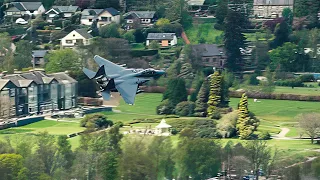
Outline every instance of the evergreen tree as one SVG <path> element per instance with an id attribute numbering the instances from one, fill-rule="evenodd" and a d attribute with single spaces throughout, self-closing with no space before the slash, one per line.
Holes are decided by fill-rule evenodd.
<path id="1" fill-rule="evenodd" d="M 282 21 L 282 22 L 276 25 L 275 32 L 275 38 L 271 44 L 272 49 L 273 48 L 276 48 L 283 45 L 284 43 L 289 41 L 289 34 L 290 32 L 288 23 L 286 21 Z"/>
<path id="2" fill-rule="evenodd" d="M 94 6 L 96 8 L 102 9 L 112 7 L 116 9 L 119 9 L 120 7 L 120 5 L 119 0 L 96 0 Z"/>
<path id="3" fill-rule="evenodd" d="M 216 13 L 215 14 L 217 21 L 217 23 L 222 24 L 224 23 L 224 19 L 226 18 L 228 11 L 228 1 L 220 0 L 217 5 Z"/>
<path id="4" fill-rule="evenodd" d="M 187 101 L 187 98 L 188 94 L 186 89 L 185 82 L 183 79 L 179 78 L 177 78 L 169 80 L 167 88 L 163 95 L 163 100 L 168 99 L 170 103 L 174 106 L 175 106 L 179 103 L 183 101 Z"/>
<path id="5" fill-rule="evenodd" d="M 213 118 L 217 118 L 216 116 L 219 114 L 218 109 L 219 106 L 221 101 L 221 87 L 222 75 L 221 77 L 218 71 L 216 71 L 210 78 L 210 89 L 208 103 L 207 116 Z"/>
<path id="6" fill-rule="evenodd" d="M 248 98 L 245 93 L 241 97 L 238 109 L 238 116 L 237 125 L 236 125 L 240 139 L 248 139 L 252 133 L 253 131 L 253 129 L 249 122 L 250 122 L 249 112 L 248 107 Z"/>
<path id="7" fill-rule="evenodd" d="M 235 11 L 230 9 L 226 18 L 225 31 L 225 35 L 224 40 L 227 57 L 226 67 L 231 71 L 236 72 L 234 71 L 239 71 L 242 69 L 243 63 L 243 59 L 240 50 L 240 48 L 244 48 L 244 42 L 245 38 L 243 34 L 242 33 L 242 29 L 244 21 L 244 17 L 240 11 Z"/>
<path id="8" fill-rule="evenodd" d="M 195 111 L 195 114 L 196 116 L 205 117 L 207 113 L 207 106 L 209 90 L 208 86 L 208 82 L 206 81 L 205 80 L 202 84 L 202 85 L 197 96 Z"/>
<path id="9" fill-rule="evenodd" d="M 98 36 L 99 36 L 99 30 L 97 24 L 97 20 L 94 20 L 92 24 L 91 25 L 90 30 L 91 28 L 91 33 L 90 34 L 95 37 Z"/>

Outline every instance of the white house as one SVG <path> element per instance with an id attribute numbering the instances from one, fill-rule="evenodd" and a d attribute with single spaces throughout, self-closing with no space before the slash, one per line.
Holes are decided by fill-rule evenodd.
<path id="1" fill-rule="evenodd" d="M 176 33 L 148 33 L 147 39 L 146 41 L 146 45 L 149 46 L 152 41 L 156 41 L 157 42 L 163 47 L 173 46 L 177 44 L 177 38 L 175 34 Z"/>
<path id="2" fill-rule="evenodd" d="M 97 26 L 100 27 L 107 25 L 114 22 L 115 23 L 119 24 L 120 22 L 120 15 L 119 11 L 113 8 L 108 8 L 104 9 L 84 9 L 81 14 L 82 14 L 81 19 L 81 24 L 90 26 L 93 22 L 95 20 L 97 20 Z"/>
<path id="3" fill-rule="evenodd" d="M 90 44 L 90 40 L 94 37 L 92 35 L 88 33 L 85 29 L 77 29 L 71 32 L 63 38 L 61 40 L 60 45 L 61 43 L 61 48 L 73 48 L 79 45 L 88 45 Z"/>
<path id="4" fill-rule="evenodd" d="M 60 16 L 62 18 L 68 18 L 74 15 L 80 8 L 77 6 L 53 6 L 52 8 L 45 13 L 47 17 L 47 21 L 49 22 L 53 22 L 52 21 L 56 16 Z"/>
<path id="5" fill-rule="evenodd" d="M 41 2 L 14 2 L 10 3 L 9 7 L 6 11 L 5 9 L 5 16 L 11 16 L 19 18 L 19 17 L 23 17 L 24 15 L 35 16 L 41 14 L 45 12 L 45 9 Z"/>

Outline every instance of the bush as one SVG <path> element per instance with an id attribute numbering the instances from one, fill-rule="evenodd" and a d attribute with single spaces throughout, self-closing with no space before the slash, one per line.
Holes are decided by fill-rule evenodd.
<path id="1" fill-rule="evenodd" d="M 176 105 L 174 112 L 176 112 L 174 113 L 180 116 L 192 116 L 194 112 L 195 107 L 195 103 L 193 102 L 188 101 L 184 101 L 179 103 Z"/>
<path id="2" fill-rule="evenodd" d="M 86 115 L 80 122 L 80 126 L 92 129 L 90 128 L 95 128 L 99 129 L 108 127 L 113 125 L 113 122 L 111 120 L 107 120 L 107 117 L 103 114 L 99 113 L 95 113 L 95 114 Z"/>
<path id="3" fill-rule="evenodd" d="M 224 31 L 225 28 L 224 25 L 217 23 L 214 25 L 214 27 L 217 31 L 218 30 Z"/>
<path id="4" fill-rule="evenodd" d="M 258 139 L 261 140 L 269 140 L 271 138 L 271 134 L 270 136 L 269 132 L 262 132 L 258 135 Z"/>
<path id="5" fill-rule="evenodd" d="M 224 138 L 228 138 L 236 136 L 236 124 L 238 117 L 238 113 L 237 111 L 233 111 L 233 112 L 227 114 L 222 117 L 219 121 L 217 125 L 218 130 L 222 137 Z"/>
<path id="6" fill-rule="evenodd" d="M 315 81 L 315 79 L 313 75 L 311 74 L 306 74 L 299 77 L 299 79 L 303 82 L 310 82 Z"/>
<path id="7" fill-rule="evenodd" d="M 276 86 L 280 86 L 295 87 L 304 87 L 303 81 L 299 78 L 298 79 L 286 80 L 276 81 L 275 84 Z"/>
<path id="8" fill-rule="evenodd" d="M 166 100 L 165 100 L 158 106 L 157 106 L 156 110 L 158 115 L 164 114 L 168 115 L 169 114 L 173 114 L 174 106 L 167 98 Z"/>
<path id="9" fill-rule="evenodd" d="M 133 50 L 132 52 L 131 50 L 131 55 L 134 57 L 148 56 L 152 56 L 158 54 L 158 50 Z"/>

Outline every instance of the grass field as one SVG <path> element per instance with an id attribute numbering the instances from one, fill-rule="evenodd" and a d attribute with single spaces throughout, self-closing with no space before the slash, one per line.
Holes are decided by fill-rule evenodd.
<path id="1" fill-rule="evenodd" d="M 293 88 L 289 87 L 276 86 L 275 91 L 275 93 L 290 94 L 308 95 L 320 96 L 320 87 L 318 86 L 313 87 L 315 88 L 303 87 L 296 87 L 292 89 Z"/>
<path id="2" fill-rule="evenodd" d="M 195 25 L 191 28 L 187 29 L 186 32 L 187 36 L 191 43 L 192 44 L 199 44 L 199 40 L 201 39 L 205 39 L 207 44 L 216 44 L 216 37 L 220 36 L 223 32 L 223 31 L 218 30 L 214 29 L 214 24 L 212 23 L 205 23 L 203 24 Z"/>

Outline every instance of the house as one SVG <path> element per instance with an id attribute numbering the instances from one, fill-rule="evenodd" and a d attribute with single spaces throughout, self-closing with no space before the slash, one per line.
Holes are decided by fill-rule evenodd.
<path id="1" fill-rule="evenodd" d="M 45 58 L 46 54 L 47 56 L 48 50 L 33 50 L 32 53 L 32 61 L 31 61 L 33 65 L 34 69 L 36 67 L 44 66 L 45 64 L 44 56 Z"/>
<path id="2" fill-rule="evenodd" d="M 115 23 L 119 24 L 120 22 L 120 15 L 119 11 L 113 8 L 107 8 L 105 9 L 84 9 L 81 14 L 82 14 L 81 19 L 81 24 L 90 26 L 94 20 L 97 20 L 97 26 L 100 27 L 107 25 L 114 22 Z"/>
<path id="3" fill-rule="evenodd" d="M 292 10 L 293 10 L 294 0 L 254 0 L 253 9 L 253 15 L 257 18 L 275 18 L 282 17 L 282 13 L 283 9 L 288 8 L 289 8 Z"/>
<path id="4" fill-rule="evenodd" d="M 90 44 L 90 40 L 94 37 L 92 35 L 88 33 L 85 29 L 77 29 L 71 32 L 67 35 L 61 39 L 61 48 L 73 48 L 79 45 L 88 45 Z"/>
<path id="5" fill-rule="evenodd" d="M 173 46 L 177 44 L 177 38 L 175 34 L 176 33 L 148 33 L 147 39 L 146 41 L 146 45 L 149 46 L 153 40 L 157 42 L 163 47 Z"/>
<path id="6" fill-rule="evenodd" d="M 215 44 L 200 44 L 196 45 L 192 45 L 192 54 L 196 59 L 200 59 L 201 61 L 203 66 L 212 67 L 218 68 L 219 69 L 223 68 L 227 58 L 223 50 L 224 49 L 219 47 Z"/>
<path id="7" fill-rule="evenodd" d="M 73 6 L 69 5 L 71 6 L 54 6 L 49 10 L 44 14 L 46 14 L 47 22 L 53 22 L 53 19 L 56 18 L 69 18 L 75 14 L 76 12 L 80 10 L 81 9 L 77 6 Z"/>
<path id="8" fill-rule="evenodd" d="M 12 17 L 16 19 L 19 18 L 28 16 L 29 17 L 33 17 L 37 15 L 39 15 L 45 12 L 45 9 L 41 2 L 13 2 L 11 3 L 10 3 L 9 7 L 6 11 L 5 9 L 5 17 Z"/>
<path id="9" fill-rule="evenodd" d="M 138 27 L 145 27 L 152 26 L 155 21 L 156 21 L 155 12 L 156 11 L 131 11 L 123 15 L 126 22 L 126 24 L 125 28 L 128 29 L 134 29 Z"/>
<path id="10" fill-rule="evenodd" d="M 50 74 L 50 76 L 57 80 L 59 84 L 57 98 L 58 96 L 58 108 L 61 109 L 69 109 L 77 107 L 77 81 L 69 76 L 67 73 L 68 72 L 58 72 L 60 73 L 56 73 Z"/>
<path id="11" fill-rule="evenodd" d="M 65 73 L 60 73 L 63 74 L 63 78 L 57 77 L 57 79 L 55 78 L 57 73 L 49 75 L 45 74 L 43 70 L 30 70 L 30 72 L 17 72 L 17 71 L 13 74 L 8 74 L 8 75 L 4 73 L 0 75 L 0 119 L 25 116 L 32 114 L 37 114 L 48 113 L 57 110 L 64 110 L 72 108 L 77 106 L 77 92 L 76 88 L 77 86 L 77 82 Z M 63 89 L 63 92 L 60 90 Z"/>

